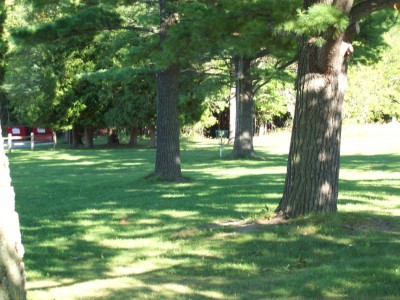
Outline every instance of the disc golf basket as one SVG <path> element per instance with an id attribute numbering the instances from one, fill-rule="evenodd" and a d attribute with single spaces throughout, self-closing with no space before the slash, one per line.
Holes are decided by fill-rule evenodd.
<path id="1" fill-rule="evenodd" d="M 220 158 L 222 158 L 222 154 L 224 145 L 224 139 L 228 139 L 228 130 L 216 130 L 216 138 L 218 138 L 220 140 L 219 147 Z"/>

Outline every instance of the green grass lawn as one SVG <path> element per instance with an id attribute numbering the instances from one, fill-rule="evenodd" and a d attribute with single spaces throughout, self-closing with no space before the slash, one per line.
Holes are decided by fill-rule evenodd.
<path id="1" fill-rule="evenodd" d="M 217 141 L 186 142 L 182 144 L 182 172 L 191 179 L 187 182 L 164 184 L 144 179 L 154 168 L 155 151 L 151 149 L 45 150 L 16 150 L 9 154 L 11 172 L 22 229 L 27 277 L 28 298 L 33 300 L 64 299 L 285 299 L 400 299 L 400 126 L 374 127 L 344 128 L 343 133 L 339 211 L 335 214 L 304 217 L 285 224 L 241 227 L 237 223 L 251 222 L 272 216 L 283 190 L 289 137 L 289 133 L 277 133 L 256 140 L 256 150 L 265 160 L 232 161 L 219 159 Z M 217 226 L 217 222 L 226 222 L 228 226 Z"/>

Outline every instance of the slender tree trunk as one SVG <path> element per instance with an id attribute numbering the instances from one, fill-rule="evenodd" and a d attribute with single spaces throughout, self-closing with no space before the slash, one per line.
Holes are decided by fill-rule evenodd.
<path id="1" fill-rule="evenodd" d="M 156 148 L 157 145 L 156 140 L 156 130 L 155 126 L 150 126 L 149 131 L 149 135 L 150 139 L 149 146 L 152 148 Z"/>
<path id="2" fill-rule="evenodd" d="M 236 57 L 232 57 L 231 62 L 230 76 L 231 84 L 230 88 L 229 109 L 229 144 L 233 144 L 235 139 L 236 125 L 236 101 L 237 103 L 236 96 L 236 83 L 237 77 L 236 72 L 238 64 L 239 57 L 235 56 Z"/>
<path id="3" fill-rule="evenodd" d="M 347 58 L 352 49 L 351 45 L 346 42 L 346 38 L 344 34 L 336 36 L 332 33 L 327 33 L 327 41 L 322 47 L 318 47 L 311 43 L 306 41 L 302 44 L 298 67 L 298 79 L 295 112 L 284 191 L 283 196 L 277 210 L 290 217 L 316 212 L 333 212 L 337 210 L 340 148 L 342 119 L 342 105 L 347 83 Z M 343 8 L 345 12 L 350 11 L 352 0 L 350 4 L 338 8 Z"/>
<path id="4" fill-rule="evenodd" d="M 120 144 L 118 136 L 118 132 L 117 129 L 108 129 L 108 145 L 118 145 Z"/>
<path id="5" fill-rule="evenodd" d="M 25 281 L 25 275 L 23 259 L 24 249 L 22 244 L 19 223 L 19 217 L 15 210 L 15 198 L 14 190 L 11 184 L 11 180 L 9 170 L 8 160 L 4 152 L 3 141 L 0 128 L 0 195 L 1 195 L 0 202 L 0 300 L 26 300 Z"/>
<path id="6" fill-rule="evenodd" d="M 133 126 L 130 130 L 130 135 L 129 146 L 133 147 L 137 147 L 138 145 L 138 141 L 139 131 L 137 127 Z"/>
<path id="7" fill-rule="evenodd" d="M 4 121 L 8 120 L 8 114 L 7 103 L 7 99 L 5 93 L 1 92 L 0 93 L 0 120 L 3 120 L 3 122 L 0 126 L 5 124 L 6 122 Z"/>
<path id="8" fill-rule="evenodd" d="M 84 130 L 85 138 L 85 144 L 84 142 L 85 148 L 93 148 L 94 144 L 94 129 L 90 127 L 86 126 L 85 126 Z"/>
<path id="9" fill-rule="evenodd" d="M 78 146 L 83 144 L 81 133 L 81 131 L 79 127 L 78 126 L 74 126 L 72 130 L 72 147 L 74 148 L 78 148 Z"/>
<path id="10" fill-rule="evenodd" d="M 179 94 L 179 77 L 180 67 L 178 63 L 173 63 L 164 70 L 157 73 L 157 138 L 156 160 L 155 165 L 154 176 L 170 180 L 180 180 L 182 177 L 181 171 L 179 135 L 180 131 L 179 124 L 178 106 Z M 167 0 L 159 0 L 161 17 L 160 32 L 160 39 L 161 43 L 168 37 L 168 26 L 174 23 L 173 15 L 168 12 L 167 7 Z"/>
<path id="11" fill-rule="evenodd" d="M 251 59 L 247 57 L 243 57 L 239 59 L 237 74 L 238 75 L 236 89 L 237 93 L 236 100 L 237 98 L 236 109 L 236 130 L 233 151 L 231 155 L 234 158 L 240 158 L 253 157 L 255 154 L 253 144 L 253 116 L 254 110 L 253 93 L 251 76 L 250 75 Z"/>

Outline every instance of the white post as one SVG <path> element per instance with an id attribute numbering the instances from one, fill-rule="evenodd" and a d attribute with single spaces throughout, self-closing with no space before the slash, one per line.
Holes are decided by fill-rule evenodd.
<path id="1" fill-rule="evenodd" d="M 8 135 L 8 141 L 7 139 L 8 145 L 8 152 L 11 153 L 12 147 L 12 135 L 10 132 Z"/>
<path id="2" fill-rule="evenodd" d="M 31 149 L 33 152 L 34 148 L 34 134 L 32 131 L 30 137 L 31 135 Z"/>
<path id="3" fill-rule="evenodd" d="M 222 136 L 221 135 L 220 144 L 220 158 L 222 158 L 223 146 Z"/>
<path id="4" fill-rule="evenodd" d="M 55 130 L 53 133 L 53 148 L 55 151 L 57 143 L 57 138 Z"/>

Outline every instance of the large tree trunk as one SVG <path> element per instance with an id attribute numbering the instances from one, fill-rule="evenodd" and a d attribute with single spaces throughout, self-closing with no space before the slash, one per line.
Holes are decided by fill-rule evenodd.
<path id="1" fill-rule="evenodd" d="M 157 133 L 156 142 L 157 144 L 154 176 L 164 179 L 173 180 L 180 180 L 182 177 L 181 170 L 179 133 L 180 135 L 178 110 L 179 90 L 179 77 L 180 67 L 178 63 L 174 63 L 165 69 L 157 73 L 157 118 L 156 125 Z M 174 23 L 174 16 L 167 11 L 167 0 L 159 0 L 161 17 L 160 32 L 160 39 L 161 43 L 168 37 L 168 26 Z"/>
<path id="2" fill-rule="evenodd" d="M 22 300 L 26 299 L 25 282 L 25 276 L 23 260 L 24 250 L 23 246 L 21 242 L 21 238 L 18 215 L 15 210 L 14 188 L 11 185 L 11 180 L 9 172 L 8 160 L 4 152 L 3 141 L 0 130 L 0 212 L 0 300 Z"/>
<path id="3" fill-rule="evenodd" d="M 178 107 L 179 87 L 178 83 L 179 65 L 175 64 L 167 69 L 158 73 L 157 82 L 157 91 L 158 95 L 157 106 L 157 134 L 156 139 L 157 143 L 155 168 L 154 175 L 165 179 L 178 180 L 182 177 L 181 171 L 180 154 L 179 130 Z"/>
<path id="4" fill-rule="evenodd" d="M 237 98 L 236 109 L 236 130 L 233 151 L 231 155 L 232 158 L 246 158 L 255 156 L 253 145 L 253 114 L 254 110 L 253 93 L 252 82 L 250 74 L 251 59 L 247 57 L 241 57 L 238 62 L 237 73 L 237 82 L 236 89 L 237 93 L 236 100 Z"/>
<path id="5" fill-rule="evenodd" d="M 327 41 L 322 47 L 318 47 L 308 40 L 302 44 L 298 68 L 298 77 L 295 113 L 289 155 L 285 185 L 283 195 L 277 210 L 290 217 L 294 217 L 314 212 L 333 212 L 337 210 L 340 148 L 342 117 L 342 105 L 347 83 L 347 58 L 352 49 L 351 45 L 345 42 L 346 38 L 344 34 L 337 36 L 329 32 L 326 37 Z M 351 7 L 352 0 L 349 5 L 337 6 L 348 14 Z M 346 1 L 337 1 L 342 4 Z M 326 0 L 327 3 L 332 1 Z"/>

